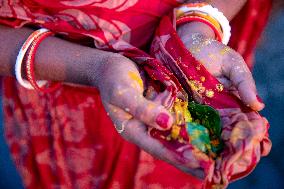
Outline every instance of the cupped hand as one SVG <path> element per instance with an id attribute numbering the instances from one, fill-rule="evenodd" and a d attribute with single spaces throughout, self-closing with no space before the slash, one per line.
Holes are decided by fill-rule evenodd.
<path id="1" fill-rule="evenodd" d="M 143 82 L 137 68 L 134 62 L 127 58 L 117 54 L 112 55 L 114 56 L 108 57 L 100 69 L 100 75 L 98 83 L 98 87 L 101 94 L 102 100 L 105 107 L 111 118 L 116 117 L 113 120 L 116 125 L 121 125 L 121 121 L 128 120 L 132 118 L 136 119 L 149 126 L 154 127 L 160 130 L 166 130 L 170 128 L 173 122 L 173 119 L 170 113 L 160 104 L 149 100 L 143 97 L 143 90 L 144 92 Z"/>
<path id="2" fill-rule="evenodd" d="M 241 99 L 246 105 L 250 106 L 253 110 L 258 111 L 262 110 L 264 106 L 257 94 L 255 83 L 251 72 L 250 71 L 241 55 L 229 47 L 215 40 L 210 39 L 198 33 L 193 33 L 189 35 L 180 34 L 181 39 L 185 45 L 196 59 L 201 62 L 210 73 L 214 76 L 229 90 L 241 98 Z"/>
<path id="3" fill-rule="evenodd" d="M 106 61 L 100 69 L 100 76 L 97 80 L 98 86 L 105 109 L 112 120 L 117 130 L 123 138 L 137 145 L 142 149 L 154 156 L 171 164 L 185 172 L 187 172 L 201 178 L 205 175 L 200 168 L 198 161 L 194 161 L 191 149 L 185 149 L 183 157 L 170 150 L 157 140 L 151 137 L 148 133 L 148 127 L 153 127 L 161 130 L 165 130 L 170 128 L 174 121 L 170 113 L 164 108 L 159 100 L 153 101 L 147 100 L 143 95 L 143 89 L 144 91 L 143 83 L 135 63 L 128 59 L 119 55 L 108 57 Z M 204 155 L 204 159 L 208 160 L 208 156 Z M 158 95 L 156 99 L 160 99 Z M 162 92 L 160 96 L 164 95 Z"/>

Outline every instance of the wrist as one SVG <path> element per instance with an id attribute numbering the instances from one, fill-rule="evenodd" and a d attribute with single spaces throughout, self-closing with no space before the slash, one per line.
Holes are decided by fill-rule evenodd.
<path id="1" fill-rule="evenodd" d="M 245 4 L 246 4 L 247 0 L 232 0 L 228 1 L 220 0 L 210 0 L 212 1 L 204 0 L 188 0 L 184 2 L 187 3 L 208 3 L 214 7 L 218 8 L 218 10 L 220 10 L 226 16 L 229 21 L 232 20 Z"/>
<path id="2" fill-rule="evenodd" d="M 83 61 L 83 58 L 77 57 L 77 54 L 81 56 L 81 49 L 75 48 L 77 44 L 74 44 L 64 40 L 54 37 L 49 37 L 42 42 L 39 47 L 35 55 L 35 73 L 38 79 L 65 82 L 79 83 L 80 82 L 78 78 L 77 71 L 81 71 L 77 68 L 81 68 L 78 66 L 81 65 Z"/>
<path id="3" fill-rule="evenodd" d="M 65 82 L 77 84 L 86 85 L 97 87 L 96 77 L 100 74 L 101 65 L 103 65 L 105 60 L 108 55 L 108 52 L 103 51 L 88 47 L 84 46 L 54 37 L 49 37 L 41 43 L 36 53 L 35 60 L 35 73 L 37 78 L 45 80 Z"/>
<path id="4" fill-rule="evenodd" d="M 111 80 L 117 79 L 118 78 L 113 78 L 113 75 L 119 70 L 123 67 L 123 63 L 127 58 L 120 54 L 106 51 L 102 51 L 100 59 L 101 60 L 95 64 L 97 65 L 91 65 L 89 74 L 89 81 L 91 81 L 92 85 L 96 87 L 100 90 L 102 90 L 110 81 Z M 93 57 L 93 62 L 98 57 Z M 116 70 L 115 72 L 113 71 Z M 114 79 L 109 79 L 112 78 Z"/>
<path id="5" fill-rule="evenodd" d="M 202 38 L 215 39 L 215 34 L 213 30 L 207 25 L 203 23 L 199 22 L 189 22 L 191 23 L 186 23 L 181 25 L 177 28 L 177 32 L 179 36 L 185 45 L 190 44 L 193 42 L 193 37 L 191 37 L 195 34 L 198 34 L 202 36 L 204 37 Z"/>

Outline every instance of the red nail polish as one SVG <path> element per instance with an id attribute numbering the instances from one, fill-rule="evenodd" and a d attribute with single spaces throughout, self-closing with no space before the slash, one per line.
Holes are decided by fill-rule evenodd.
<path id="1" fill-rule="evenodd" d="M 160 113 L 156 118 L 156 122 L 160 127 L 164 128 L 168 128 L 168 126 L 169 116 L 165 113 Z"/>
<path id="2" fill-rule="evenodd" d="M 257 100 L 261 103 L 263 103 L 263 100 L 259 97 L 261 96 L 256 95 Z"/>

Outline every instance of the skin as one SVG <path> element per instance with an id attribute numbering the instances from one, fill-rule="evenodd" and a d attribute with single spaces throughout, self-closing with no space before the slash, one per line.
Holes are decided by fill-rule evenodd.
<path id="1" fill-rule="evenodd" d="M 125 130 L 121 134 L 122 137 L 138 146 L 155 157 L 163 160 L 173 165 L 183 171 L 194 175 L 200 178 L 204 177 L 203 172 L 193 165 L 192 159 L 187 154 L 193 153 L 188 150 L 183 157 L 178 156 L 170 151 L 157 141 L 152 138 L 148 135 L 146 125 L 163 130 L 170 128 L 173 122 L 172 116 L 161 104 L 160 99 L 168 95 L 164 93 L 160 94 L 152 101 L 145 99 L 142 94 L 143 90 L 141 83 L 141 79 L 135 63 L 127 58 L 120 55 L 91 48 L 72 43 L 55 37 L 49 37 L 43 41 L 38 50 L 35 59 L 36 78 L 41 79 L 66 82 L 79 84 L 93 86 L 99 89 L 104 106 L 110 117 L 118 129 L 124 128 Z M 225 54 L 219 52 L 226 47 L 222 44 L 215 41 L 207 45 L 202 44 L 208 39 L 214 37 L 213 32 L 205 25 L 195 22 L 178 27 L 178 33 L 185 44 L 189 49 L 193 49 L 195 45 L 199 45 L 200 53 L 193 53 L 194 56 L 201 61 L 211 73 L 219 78 L 226 78 L 229 84 L 224 86 L 233 85 L 238 91 L 243 100 L 256 110 L 262 109 L 264 105 L 256 104 L 255 98 L 255 86 L 250 72 L 248 72 L 243 60 L 235 51 L 231 50 Z M 16 30 L 4 26 L 0 26 L 0 58 L 1 62 L 0 71 L 0 75 L 5 76 L 13 76 L 15 60 L 20 47 L 33 31 L 27 28 L 23 28 Z M 223 11 L 228 18 L 233 18 L 236 13 L 240 10 L 245 1 L 237 0 L 217 0 L 211 2 L 222 11 Z M 239 73 L 236 71 L 236 66 L 240 66 L 240 70 L 244 69 L 243 76 L 249 81 L 244 81 L 243 77 L 238 78 Z M 158 124 L 157 119 L 159 115 L 166 115 L 167 119 Z M 194 43 L 195 39 L 192 36 L 198 34 L 202 37 L 198 43 Z M 214 66 L 209 66 L 212 59 L 210 53 L 216 56 L 214 60 Z M 245 90 L 250 95 L 246 96 Z M 204 159 L 209 158 L 204 155 Z"/>
<path id="2" fill-rule="evenodd" d="M 256 111 L 260 111 L 264 108 L 264 104 L 258 100 L 257 93 L 255 83 L 251 73 L 248 68 L 243 58 L 237 52 L 221 43 L 221 42 L 209 40 L 214 38 L 215 34 L 208 25 L 198 22 L 192 22 L 180 26 L 177 30 L 178 34 L 186 46 L 191 52 L 195 57 L 198 60 L 205 66 L 210 73 L 219 79 L 219 80 L 226 88 L 231 90 L 239 96 L 243 101 L 246 104 Z M 246 2 L 246 0 L 212 0 L 210 3 L 215 7 L 216 7 L 230 20 L 234 18 L 237 13 Z M 209 2 L 207 1 L 197 1 L 200 2 Z M 190 2 L 195 2 L 191 0 Z"/>
<path id="3" fill-rule="evenodd" d="M 204 2 L 209 4 L 215 7 L 225 15 L 228 20 L 232 20 L 245 4 L 248 1 L 246 0 L 186 0 L 186 3 Z"/>

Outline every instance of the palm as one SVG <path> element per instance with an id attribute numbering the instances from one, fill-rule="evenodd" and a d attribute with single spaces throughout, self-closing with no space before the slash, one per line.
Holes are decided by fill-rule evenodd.
<path id="1" fill-rule="evenodd" d="M 196 59 L 202 63 L 210 73 L 214 76 L 228 89 L 233 91 L 241 98 L 244 103 L 248 105 L 253 109 L 257 111 L 262 110 L 265 105 L 258 101 L 255 83 L 251 73 L 246 64 L 243 58 L 236 52 L 227 46 L 217 41 L 211 39 L 207 39 L 200 35 L 193 34 L 197 36 L 192 36 L 192 40 L 188 40 L 187 42 L 184 42 L 186 46 Z"/>
<path id="2" fill-rule="evenodd" d="M 168 129 L 173 124 L 173 119 L 171 115 L 161 104 L 158 100 L 155 102 L 147 100 L 143 96 L 143 84 L 135 63 L 126 58 L 119 58 L 117 59 L 111 59 L 106 64 L 99 82 L 100 83 L 99 88 L 104 106 L 118 131 L 121 131 L 121 136 L 127 140 L 137 145 L 141 148 L 155 157 L 163 160 L 186 172 L 190 173 L 201 178 L 205 175 L 197 169 L 201 167 L 197 164 L 193 164 L 194 159 L 192 155 L 190 158 L 182 157 L 179 155 L 166 148 L 157 140 L 148 135 L 148 126 L 158 128 L 156 129 L 163 130 Z M 168 122 L 165 122 L 167 128 L 163 127 L 157 123 L 156 119 L 160 114 L 169 116 Z M 192 153 L 191 149 L 185 149 L 184 152 L 185 156 Z M 206 155 L 204 158 L 208 158 Z"/>

